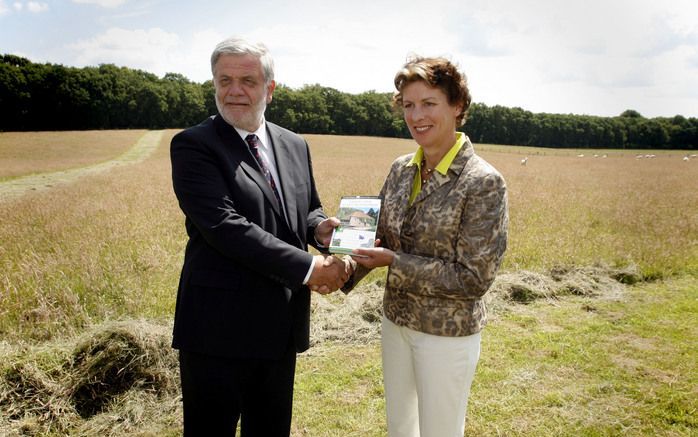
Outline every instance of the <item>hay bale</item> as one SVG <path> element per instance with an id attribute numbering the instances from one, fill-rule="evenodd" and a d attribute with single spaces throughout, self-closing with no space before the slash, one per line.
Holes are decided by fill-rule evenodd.
<path id="1" fill-rule="evenodd" d="M 132 389 L 148 390 L 159 394 L 175 390 L 177 386 L 177 360 L 175 352 L 170 348 L 170 332 L 163 327 L 142 321 L 127 321 L 110 323 L 99 327 L 97 331 L 87 334 L 74 350 L 72 359 L 71 376 L 68 386 L 69 397 L 79 414 L 84 418 L 90 417 L 104 410 L 114 398 Z"/>

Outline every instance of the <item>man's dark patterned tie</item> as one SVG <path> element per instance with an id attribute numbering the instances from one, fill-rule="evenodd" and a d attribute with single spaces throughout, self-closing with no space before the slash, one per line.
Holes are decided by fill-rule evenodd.
<path id="1" fill-rule="evenodd" d="M 274 180 L 270 171 L 259 152 L 259 144 L 260 146 L 259 138 L 255 134 L 251 134 L 244 138 L 252 153 L 259 165 L 276 198 L 279 204 L 283 211 L 283 204 L 281 203 L 281 199 Z"/>

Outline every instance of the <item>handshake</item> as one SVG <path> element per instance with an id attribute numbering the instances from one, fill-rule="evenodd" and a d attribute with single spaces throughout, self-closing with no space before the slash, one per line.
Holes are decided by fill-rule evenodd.
<path id="1" fill-rule="evenodd" d="M 318 292 L 321 294 L 327 294 L 337 290 L 344 285 L 353 272 L 353 265 L 349 259 L 342 260 L 334 256 L 320 255 L 315 255 L 313 269 L 307 283 L 311 290 Z M 333 230 L 340 225 L 340 221 L 335 217 L 331 217 L 324 220 L 316 227 L 314 236 L 316 241 L 325 247 L 329 247 Z"/>
<path id="2" fill-rule="evenodd" d="M 334 256 L 316 255 L 313 269 L 309 278 L 307 284 L 312 290 L 322 294 L 328 294 L 342 287 L 353 273 L 353 266 L 348 258 L 343 260 Z"/>

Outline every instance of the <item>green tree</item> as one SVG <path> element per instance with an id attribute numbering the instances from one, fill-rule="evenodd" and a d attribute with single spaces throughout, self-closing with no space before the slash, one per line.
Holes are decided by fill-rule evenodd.
<path id="1" fill-rule="evenodd" d="M 24 129 L 26 125 L 29 112 L 30 100 L 30 94 L 23 68 L 29 61 L 25 59 L 10 55 L 5 55 L 0 58 L 0 130 Z"/>

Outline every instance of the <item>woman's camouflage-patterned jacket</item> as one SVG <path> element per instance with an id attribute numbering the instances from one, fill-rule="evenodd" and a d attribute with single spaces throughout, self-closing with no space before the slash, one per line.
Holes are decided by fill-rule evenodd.
<path id="1" fill-rule="evenodd" d="M 383 202 L 377 230 L 382 246 L 393 250 L 397 256 L 389 267 L 383 305 L 384 315 L 395 324 L 433 335 L 450 336 L 467 336 L 478 332 L 484 327 L 487 318 L 483 297 L 493 282 L 507 246 L 508 214 L 506 184 L 501 174 L 475 153 L 468 137 L 445 175 L 435 171 L 411 205 L 407 205 L 418 166 L 410 163 L 414 154 L 405 155 L 394 161 L 381 191 Z M 356 271 L 343 290 L 348 293 L 369 270 L 356 265 Z"/>

